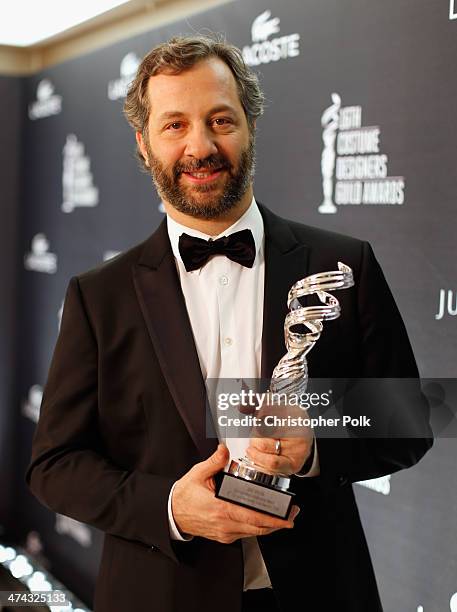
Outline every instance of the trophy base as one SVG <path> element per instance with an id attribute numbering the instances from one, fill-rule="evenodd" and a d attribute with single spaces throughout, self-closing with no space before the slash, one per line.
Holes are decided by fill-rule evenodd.
<path id="1" fill-rule="evenodd" d="M 250 463 L 243 460 L 231 462 L 228 472 L 220 472 L 215 476 L 216 490 L 215 494 L 217 498 L 279 518 L 287 519 L 291 510 L 294 493 L 287 490 L 291 478 L 279 475 L 271 475 L 263 473 Z"/>
<path id="2" fill-rule="evenodd" d="M 321 203 L 322 204 L 318 207 L 318 211 L 322 214 L 333 214 L 337 212 L 337 208 L 335 204 L 331 201 L 325 201 Z"/>

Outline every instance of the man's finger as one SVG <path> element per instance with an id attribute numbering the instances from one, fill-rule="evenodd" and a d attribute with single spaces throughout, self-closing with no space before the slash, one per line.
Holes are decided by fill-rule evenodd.
<path id="1" fill-rule="evenodd" d="M 249 448 L 254 448 L 262 452 L 273 454 L 278 454 L 276 448 L 277 450 L 277 438 L 270 438 L 255 437 L 251 438 Z M 281 441 L 281 447 L 283 446 L 282 439 Z"/>
<path id="2" fill-rule="evenodd" d="M 228 515 L 231 520 L 237 523 L 242 523 L 246 525 L 257 527 L 278 529 L 283 528 L 289 528 L 293 526 L 293 521 L 277 518 L 251 509 L 241 508 L 243 507 L 231 504 L 232 508 L 229 509 Z"/>
<path id="3" fill-rule="evenodd" d="M 227 448 L 224 444 L 219 444 L 216 451 L 209 457 L 205 461 L 198 463 L 193 467 L 193 471 L 198 473 L 203 478 L 208 478 L 214 475 L 218 472 L 223 469 L 227 462 L 229 457 L 229 452 Z"/>
<path id="4" fill-rule="evenodd" d="M 248 535 L 266 535 L 283 528 L 293 528 L 295 519 L 301 510 L 298 506 L 294 505 L 291 510 L 289 520 L 285 521 L 281 519 L 276 523 L 276 526 L 265 526 L 247 522 L 241 523 L 236 523 L 236 531 L 244 535 L 239 537 L 242 537 Z M 264 517 L 267 515 L 261 515 Z"/>
<path id="5" fill-rule="evenodd" d="M 275 473 L 290 473 L 291 467 L 291 462 L 290 458 L 286 456 L 266 453 L 251 447 L 246 450 L 246 455 L 259 467 Z"/>

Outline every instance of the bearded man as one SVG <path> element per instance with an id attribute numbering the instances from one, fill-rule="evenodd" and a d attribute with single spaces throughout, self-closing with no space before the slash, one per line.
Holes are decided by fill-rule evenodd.
<path id="1" fill-rule="evenodd" d="M 391 473 L 416 463 L 431 445 L 428 439 L 388 440 L 323 440 L 307 436 L 275 440 L 268 438 L 224 441 L 206 436 L 206 379 L 268 377 L 284 353 L 283 328 L 289 288 L 298 280 L 312 273 L 333 270 L 339 260 L 352 267 L 356 286 L 339 294 L 342 313 L 337 323 L 327 328 L 310 358 L 309 377 L 417 377 L 417 369 L 405 328 L 369 243 L 282 219 L 256 201 L 253 190 L 256 122 L 262 113 L 263 97 L 256 77 L 233 45 L 206 37 L 182 37 L 157 46 L 143 60 L 126 98 L 125 115 L 135 131 L 139 156 L 164 203 L 166 218 L 148 240 L 97 268 L 73 278 L 69 284 L 60 331 L 45 391 L 27 479 L 33 493 L 50 509 L 103 530 L 105 537 L 95 597 L 95 612 L 147 610 L 162 612 L 228 612 L 319 611 L 374 612 L 382 609 L 351 483 Z M 281 519 L 216 498 L 213 477 L 244 451 L 259 466 L 291 476 L 296 497 L 288 519 Z M 426 410 L 418 409 L 418 418 L 427 421 Z"/>

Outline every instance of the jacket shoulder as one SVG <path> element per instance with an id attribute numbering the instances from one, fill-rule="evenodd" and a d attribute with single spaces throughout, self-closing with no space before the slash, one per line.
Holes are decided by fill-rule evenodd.
<path id="1" fill-rule="evenodd" d="M 310 251 L 313 261 L 319 265 L 336 265 L 337 260 L 352 265 L 358 266 L 361 260 L 364 249 L 369 248 L 369 244 L 365 241 L 355 237 L 341 233 L 305 224 L 278 216 L 261 204 L 261 209 L 264 215 L 264 219 L 268 227 L 282 227 L 281 233 L 289 233 L 300 244 L 308 248 Z"/>
<path id="2" fill-rule="evenodd" d="M 297 240 L 311 247 L 317 247 L 321 248 L 326 246 L 330 248 L 339 248 L 360 250 L 365 241 L 355 237 L 341 233 L 313 226 L 307 225 L 293 221 L 287 219 L 290 228 Z"/>
<path id="3" fill-rule="evenodd" d="M 336 270 L 339 261 L 351 267 L 355 275 L 358 275 L 367 247 L 370 248 L 367 242 L 354 237 L 320 228 L 289 221 L 290 228 L 297 241 L 305 246 L 309 249 L 309 258 L 310 272 L 314 273 L 326 270 Z"/>
<path id="4" fill-rule="evenodd" d="M 267 227 L 282 227 L 286 226 L 298 242 L 311 248 L 347 250 L 359 252 L 367 242 L 356 237 L 291 220 L 283 217 L 273 212 L 263 204 L 257 202 L 264 218 Z"/>
<path id="5" fill-rule="evenodd" d="M 91 286 L 96 285 L 105 286 L 111 282 L 119 283 L 120 279 L 125 275 L 130 275 L 132 266 L 139 260 L 140 256 L 148 240 L 142 242 L 91 269 L 76 275 L 76 278 L 80 285 L 85 286 Z"/>

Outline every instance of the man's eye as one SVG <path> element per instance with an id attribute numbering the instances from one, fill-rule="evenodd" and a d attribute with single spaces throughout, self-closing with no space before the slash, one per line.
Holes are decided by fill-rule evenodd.
<path id="1" fill-rule="evenodd" d="M 228 125 L 230 124 L 230 120 L 226 118 L 217 118 L 213 121 L 217 124 L 215 125 L 221 126 Z"/>
<path id="2" fill-rule="evenodd" d="M 180 122 L 174 122 L 168 126 L 168 129 L 175 130 L 179 130 L 182 125 L 182 123 Z"/>

